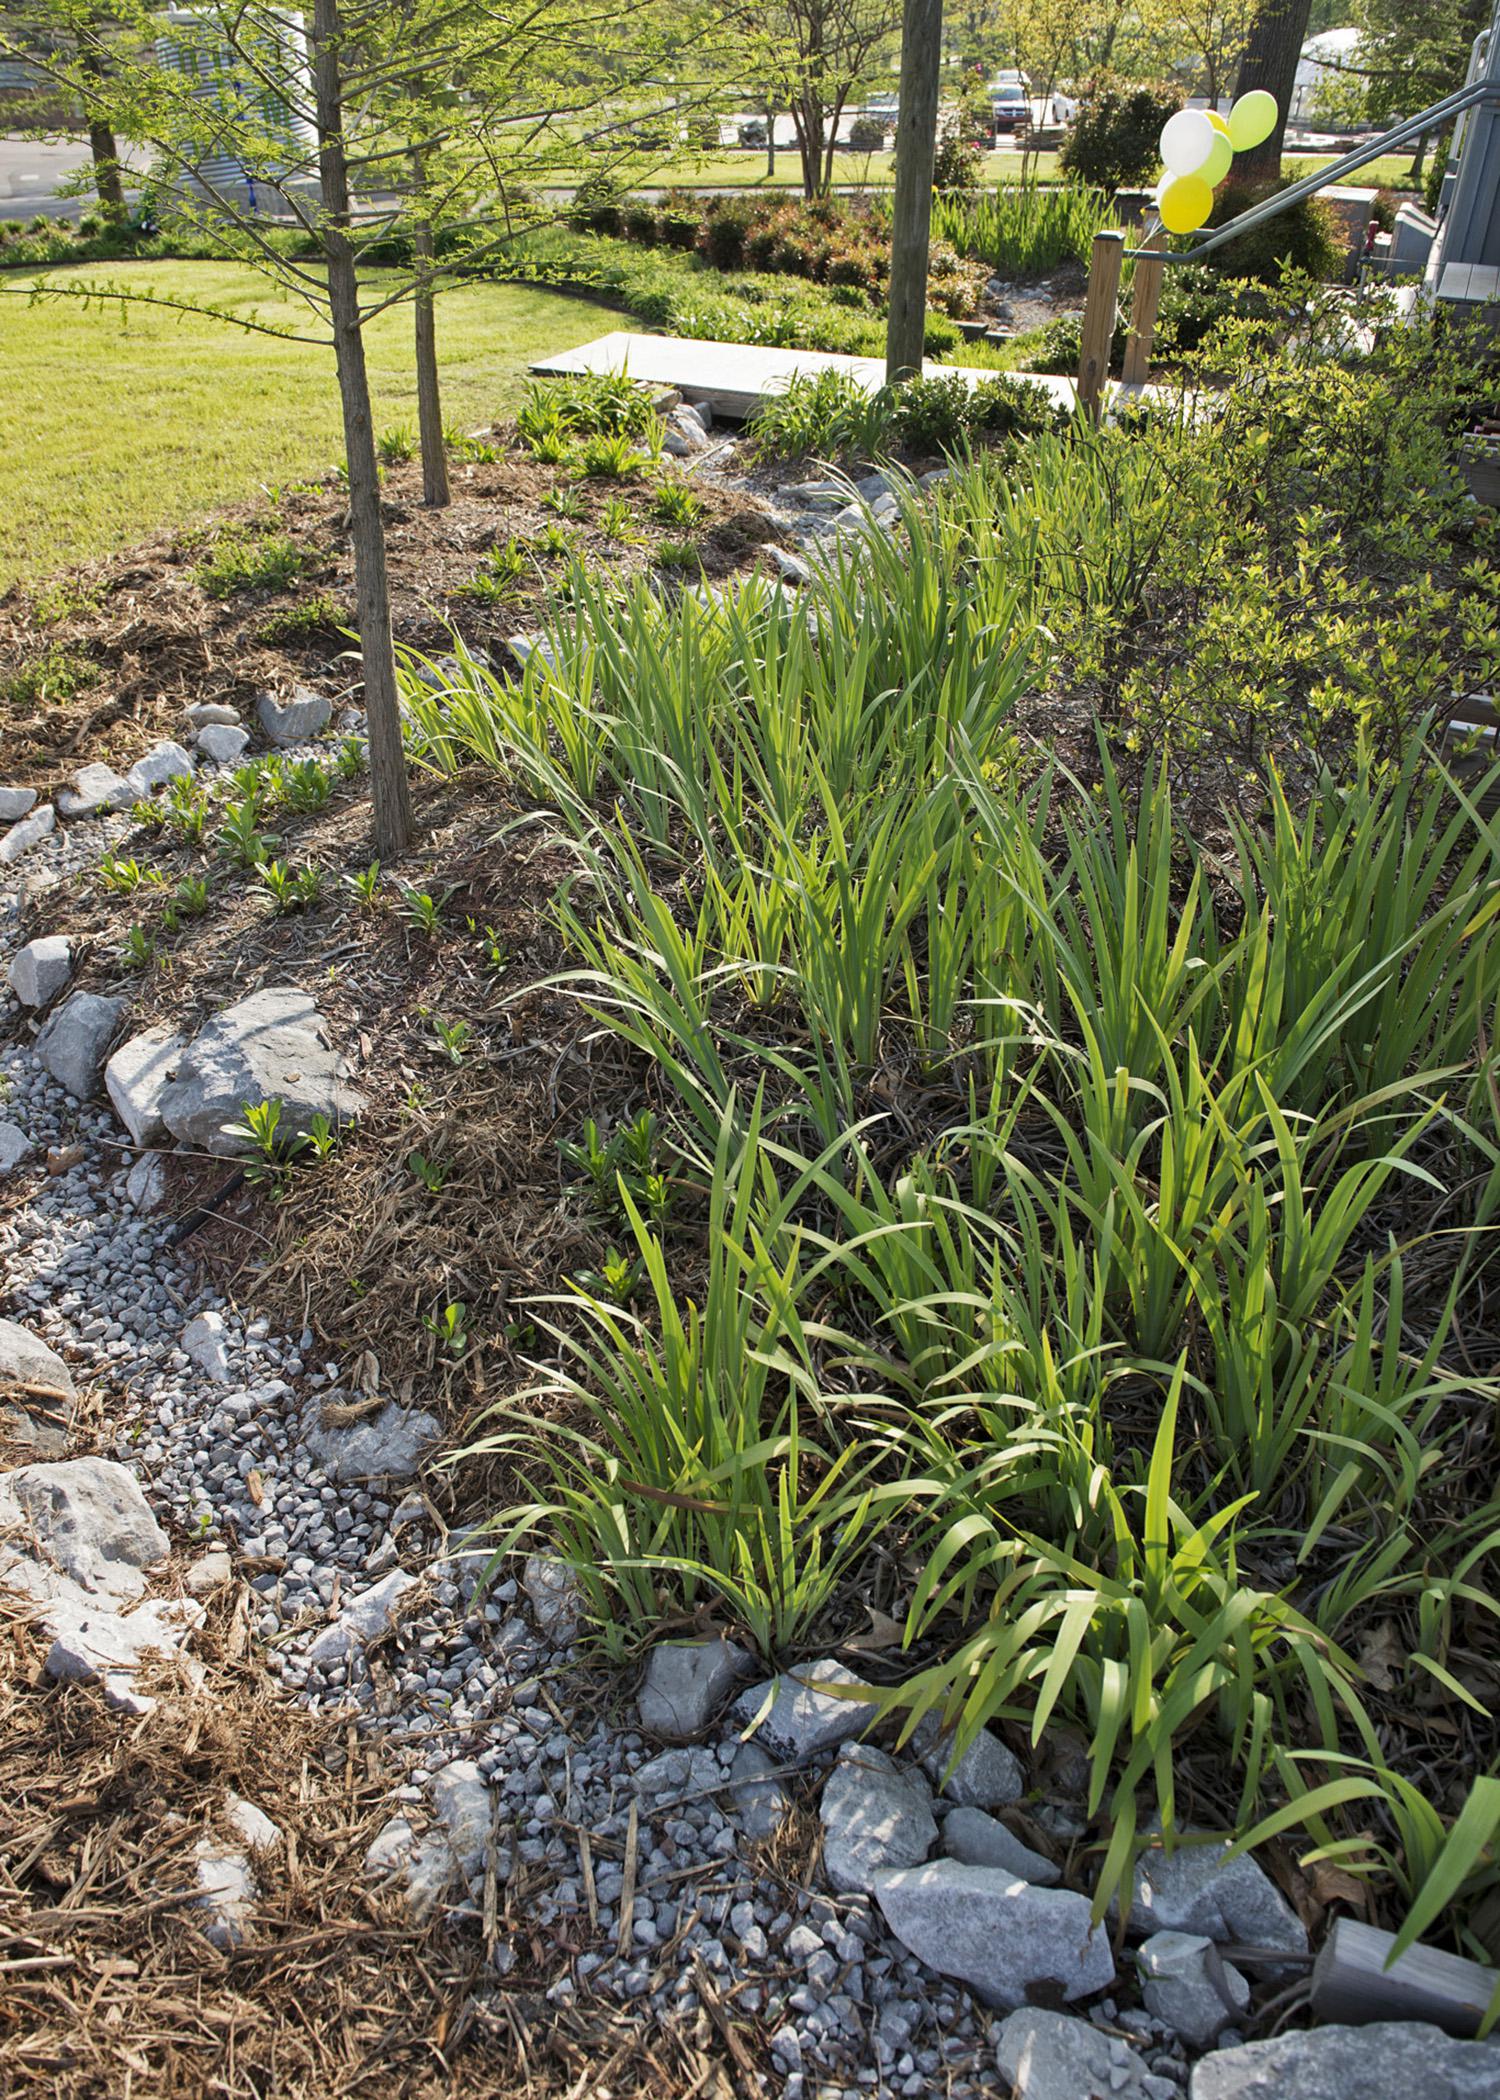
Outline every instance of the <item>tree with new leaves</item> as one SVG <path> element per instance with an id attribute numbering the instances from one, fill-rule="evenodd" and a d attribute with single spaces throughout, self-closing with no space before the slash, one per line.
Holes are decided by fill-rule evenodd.
<path id="1" fill-rule="evenodd" d="M 722 0 L 718 18 L 734 35 L 734 73 L 764 85 L 768 107 L 779 106 L 789 112 L 794 127 L 806 198 L 811 199 L 831 190 L 838 128 L 855 92 L 891 60 L 902 13 L 901 0 L 771 0 L 769 5 L 747 4 L 747 0 Z"/>
<path id="2" fill-rule="evenodd" d="M 348 507 L 370 755 L 375 849 L 384 861 L 396 859 L 411 841 L 412 811 L 402 740 L 378 470 L 363 332 L 370 319 L 404 299 L 430 300 L 438 278 L 436 230 L 485 207 L 470 242 L 470 264 L 511 245 L 538 216 L 519 179 L 596 152 L 604 164 L 639 160 L 623 108 L 600 107 L 598 52 L 620 47 L 633 0 L 532 0 L 466 5 L 463 0 L 314 0 L 306 18 L 268 0 L 207 0 L 169 22 L 170 44 L 157 51 L 162 21 L 144 0 L 112 0 L 108 50 L 97 8 L 86 0 L 32 0 L 19 31 L 0 32 L 0 53 L 46 44 L 45 74 L 90 114 L 151 151 L 162 223 L 187 222 L 226 253 L 251 263 L 307 307 L 318 340 L 332 341 L 343 417 Z M 372 251 L 388 262 L 391 227 L 410 218 L 419 241 L 416 269 L 372 275 L 364 259 Z M 440 427 L 430 303 L 425 316 L 431 404 Z"/>

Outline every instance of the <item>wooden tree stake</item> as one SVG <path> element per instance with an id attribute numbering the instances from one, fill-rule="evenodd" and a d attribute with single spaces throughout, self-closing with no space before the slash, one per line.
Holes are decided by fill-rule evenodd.
<path id="1" fill-rule="evenodd" d="M 1133 281 L 1131 323 L 1124 354 L 1122 380 L 1126 388 L 1145 385 L 1149 368 L 1151 347 L 1164 277 L 1164 264 L 1154 254 L 1150 257 L 1138 254 Z M 1165 245 L 1165 232 L 1159 227 L 1146 236 L 1142 246 L 1153 251 L 1160 251 Z"/>
<path id="2" fill-rule="evenodd" d="M 1124 252 L 1124 234 L 1118 231 L 1106 231 L 1094 236 L 1082 330 L 1082 341 L 1077 387 L 1079 405 L 1097 421 L 1100 415 L 1109 365 Z"/>

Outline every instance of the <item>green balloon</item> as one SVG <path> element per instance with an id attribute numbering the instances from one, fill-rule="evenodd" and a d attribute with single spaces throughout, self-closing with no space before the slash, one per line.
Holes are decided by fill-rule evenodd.
<path id="1" fill-rule="evenodd" d="M 1229 139 L 1216 131 L 1214 145 L 1206 162 L 1198 172 L 1211 187 L 1216 186 L 1230 170 L 1234 150 Z"/>
<path id="2" fill-rule="evenodd" d="M 1275 98 L 1266 90 L 1254 90 L 1236 100 L 1230 111 L 1228 119 L 1230 140 L 1235 152 L 1244 152 L 1260 144 L 1269 137 L 1277 122 L 1278 110 Z"/>

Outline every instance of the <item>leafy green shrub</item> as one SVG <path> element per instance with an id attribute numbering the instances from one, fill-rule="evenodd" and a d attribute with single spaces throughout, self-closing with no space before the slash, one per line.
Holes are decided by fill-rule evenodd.
<path id="1" fill-rule="evenodd" d="M 882 120 L 864 114 L 856 117 L 851 125 L 848 137 L 849 150 L 857 154 L 867 154 L 883 150 L 888 129 Z"/>
<path id="2" fill-rule="evenodd" d="M 193 571 L 193 580 L 210 598 L 223 599 L 250 590 L 284 591 L 292 586 L 308 569 L 312 558 L 286 534 L 233 527 L 218 534 L 207 556 Z"/>
<path id="3" fill-rule="evenodd" d="M 1130 83 L 1104 74 L 1084 87 L 1073 122 L 1060 151 L 1060 164 L 1069 174 L 1109 192 L 1146 183 L 1157 172 L 1159 134 L 1167 119 L 1184 105 L 1181 89 L 1164 83 Z"/>
<path id="4" fill-rule="evenodd" d="M 285 609 L 277 611 L 261 624 L 258 633 L 261 640 L 271 644 L 308 644 L 336 634 L 349 625 L 350 616 L 328 592 L 318 592 Z"/>
<path id="5" fill-rule="evenodd" d="M 933 162 L 933 188 L 938 193 L 963 193 L 978 189 L 985 151 L 960 118 L 940 121 Z"/>
<path id="6" fill-rule="evenodd" d="M 1325 200 L 1312 196 L 1205 257 L 1205 266 L 1233 276 L 1275 284 L 1284 269 L 1325 282 L 1340 276 L 1348 253 L 1340 222 Z M 1216 193 L 1208 225 L 1219 228 L 1288 186 L 1284 180 L 1262 185 L 1236 181 L 1232 172 Z"/>

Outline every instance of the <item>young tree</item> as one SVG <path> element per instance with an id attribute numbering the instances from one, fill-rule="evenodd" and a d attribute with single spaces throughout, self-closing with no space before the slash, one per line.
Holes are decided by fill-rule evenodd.
<path id="1" fill-rule="evenodd" d="M 810 200 L 831 189 L 838 126 L 855 91 L 888 55 L 902 15 L 902 0 L 772 0 L 769 6 L 747 5 L 745 0 L 728 0 L 719 18 L 734 34 L 736 45 L 735 69 L 746 77 L 769 84 L 768 100 L 787 110 L 792 119 L 802 171 L 804 195 Z"/>
<path id="2" fill-rule="evenodd" d="M 1189 55 L 1196 59 L 1201 90 L 1213 108 L 1227 94 L 1237 66 L 1246 48 L 1256 10 L 1256 0 L 1147 0 L 1141 12 L 1143 22 L 1159 39 L 1177 69 Z"/>
<path id="3" fill-rule="evenodd" d="M 64 34 L 47 36 L 17 8 L 0 8 L 0 40 L 24 60 L 29 60 L 45 81 L 47 65 L 61 52 L 71 57 L 96 85 L 107 75 L 114 38 L 110 11 L 97 7 L 89 11 L 93 32 L 85 48 L 69 51 L 65 24 L 60 26 Z M 89 140 L 93 183 L 101 208 L 108 217 L 122 219 L 127 211 L 117 138 L 109 121 L 91 104 L 84 118 Z M 55 136 L 72 128 L 67 119 L 58 122 L 57 90 L 49 84 L 22 98 L 13 106 L 26 128 L 44 136 Z M 68 96 L 72 119 L 76 124 L 78 104 Z"/>

